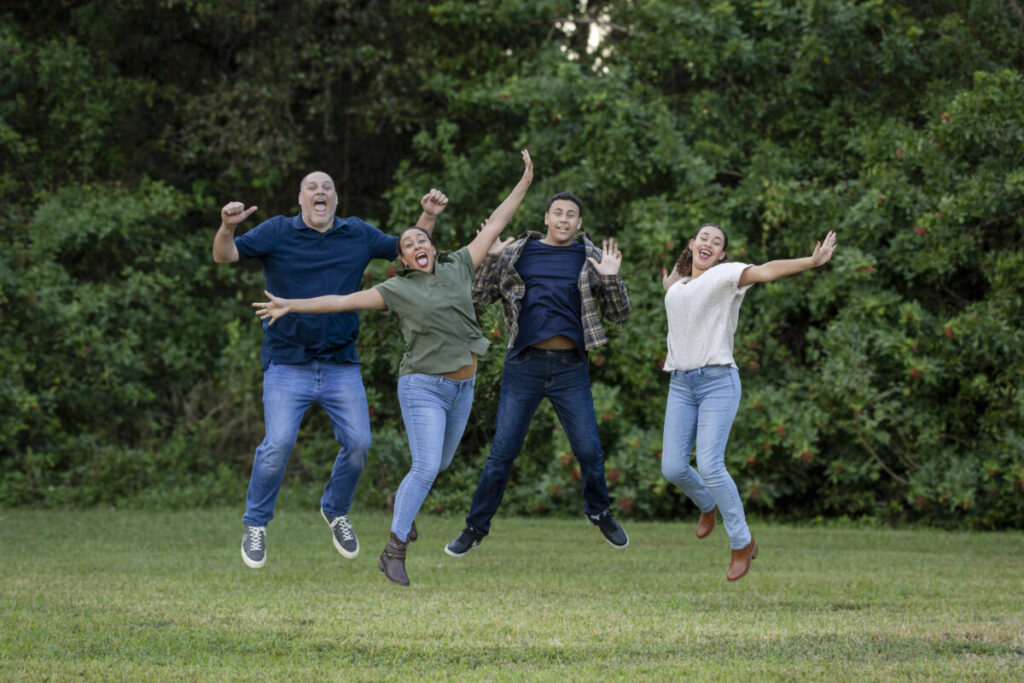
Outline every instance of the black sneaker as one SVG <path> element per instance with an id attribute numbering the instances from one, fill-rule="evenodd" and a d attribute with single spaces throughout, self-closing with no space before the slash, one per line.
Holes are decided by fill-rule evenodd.
<path id="1" fill-rule="evenodd" d="M 241 548 L 241 552 L 242 558 L 246 565 L 252 568 L 260 568 L 265 565 L 266 557 L 266 547 L 265 543 L 266 531 L 266 526 L 252 526 L 243 523 L 244 527 L 243 538 Z"/>
<path id="2" fill-rule="evenodd" d="M 450 556 L 455 557 L 462 557 L 471 550 L 479 546 L 485 534 L 467 525 L 458 537 L 445 546 L 444 552 Z"/>
<path id="3" fill-rule="evenodd" d="M 595 525 L 599 527 L 606 540 L 616 548 L 625 548 L 629 542 L 627 534 L 619 523 L 615 520 L 610 511 L 607 510 L 599 515 L 588 515 L 588 519 Z"/>
<path id="4" fill-rule="evenodd" d="M 351 559 L 355 558 L 359 552 L 359 544 L 355 533 L 347 515 L 343 515 L 329 519 L 322 507 L 321 514 L 327 524 L 331 527 L 333 540 L 334 545 L 340 554 L 346 558 Z"/>

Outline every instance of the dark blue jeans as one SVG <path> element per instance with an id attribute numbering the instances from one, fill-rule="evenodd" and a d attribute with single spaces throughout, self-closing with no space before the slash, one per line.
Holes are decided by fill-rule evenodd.
<path id="1" fill-rule="evenodd" d="M 542 399 L 547 397 L 551 402 L 579 463 L 583 487 L 584 513 L 596 516 L 609 508 L 609 498 L 604 473 L 603 452 L 600 444 L 587 363 L 573 350 L 546 350 L 527 348 L 514 358 L 505 360 L 493 443 L 466 519 L 468 525 L 486 534 L 489 530 L 491 520 L 500 505 L 514 462 L 522 446 L 532 418 Z"/>

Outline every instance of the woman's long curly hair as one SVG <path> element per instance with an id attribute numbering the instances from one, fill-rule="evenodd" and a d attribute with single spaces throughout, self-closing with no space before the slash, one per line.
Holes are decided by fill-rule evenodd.
<path id="1" fill-rule="evenodd" d="M 692 276 L 692 265 L 693 257 L 692 252 L 689 246 L 689 242 L 695 239 L 700 233 L 700 231 L 707 227 L 712 227 L 721 231 L 724 238 L 723 250 L 727 255 L 728 241 L 728 237 L 724 230 L 718 225 L 714 223 L 705 223 L 700 225 L 683 250 L 676 262 L 674 268 L 684 277 Z M 727 262 L 727 257 L 715 264 Z"/>

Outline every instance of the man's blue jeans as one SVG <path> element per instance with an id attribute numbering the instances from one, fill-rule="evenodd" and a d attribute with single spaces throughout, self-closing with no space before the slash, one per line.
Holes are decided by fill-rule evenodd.
<path id="1" fill-rule="evenodd" d="M 246 499 L 246 512 L 242 520 L 249 525 L 264 526 L 271 520 L 289 456 L 294 446 L 304 413 L 314 403 L 319 403 L 328 415 L 335 438 L 341 445 L 321 500 L 321 505 L 328 519 L 347 514 L 371 444 L 368 404 L 358 365 L 315 360 L 303 364 L 293 365 L 272 364 L 264 371 L 263 396 L 266 435 L 256 451 Z"/>
<path id="2" fill-rule="evenodd" d="M 402 542 L 406 541 L 413 522 L 439 473 L 448 468 L 464 432 L 472 407 L 475 379 L 455 380 L 439 375 L 415 373 L 401 376 L 398 382 L 398 395 L 410 448 L 412 464 L 410 470 L 403 479 L 396 493 L 393 518 L 391 529 Z"/>
<path id="3" fill-rule="evenodd" d="M 583 487 L 584 511 L 587 515 L 597 515 L 609 509 L 609 499 L 604 471 L 603 453 L 599 439 L 587 364 L 575 350 L 546 350 L 527 348 L 514 358 L 506 360 L 503 372 L 493 443 L 466 519 L 468 525 L 485 534 L 489 532 L 491 519 L 498 509 L 511 473 L 513 462 L 519 453 L 534 414 L 542 399 L 547 397 L 551 402 L 579 463 Z"/>
<path id="4" fill-rule="evenodd" d="M 703 367 L 685 371 L 672 371 L 665 416 L 662 461 L 662 474 L 676 485 L 706 514 L 718 506 L 732 549 L 741 549 L 747 546 L 751 539 L 737 487 L 725 467 L 725 452 L 729 434 L 741 399 L 741 388 L 738 371 L 729 365 Z M 697 471 L 689 465 L 695 442 Z"/>

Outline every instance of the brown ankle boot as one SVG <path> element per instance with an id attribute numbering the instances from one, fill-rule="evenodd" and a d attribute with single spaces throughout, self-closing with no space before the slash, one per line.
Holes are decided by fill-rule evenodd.
<path id="1" fill-rule="evenodd" d="M 758 556 L 758 547 L 753 538 L 750 543 L 745 547 L 739 550 L 732 550 L 732 556 L 729 570 L 727 576 L 728 581 L 735 581 L 746 575 L 750 567 L 751 561 Z"/>
<path id="2" fill-rule="evenodd" d="M 389 511 L 393 512 L 396 498 L 397 490 L 390 493 L 385 502 Z M 408 535 L 407 541 L 410 542 L 416 541 L 418 537 L 418 533 L 416 528 L 415 521 L 413 521 Z"/>
<path id="3" fill-rule="evenodd" d="M 696 535 L 698 539 L 703 539 L 711 533 L 715 527 L 718 510 L 716 505 L 713 510 L 707 513 L 702 513 L 697 526 Z"/>
<path id="4" fill-rule="evenodd" d="M 403 586 L 409 586 L 409 579 L 405 567 L 406 551 L 409 543 L 400 541 L 392 531 L 389 541 L 380 556 L 378 567 L 389 580 Z"/>

